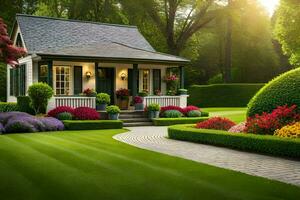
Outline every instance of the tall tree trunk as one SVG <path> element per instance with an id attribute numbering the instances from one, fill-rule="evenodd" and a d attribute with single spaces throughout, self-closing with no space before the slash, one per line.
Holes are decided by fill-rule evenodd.
<path id="1" fill-rule="evenodd" d="M 228 0 L 227 23 L 226 43 L 225 46 L 225 54 L 224 71 L 224 82 L 226 83 L 230 83 L 231 81 L 231 75 L 232 57 L 232 14 L 231 16 L 232 9 L 231 11 L 232 4 L 232 0 Z"/>

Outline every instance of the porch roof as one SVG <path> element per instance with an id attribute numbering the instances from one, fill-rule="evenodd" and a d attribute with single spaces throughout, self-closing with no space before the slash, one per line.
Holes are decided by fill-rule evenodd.
<path id="1" fill-rule="evenodd" d="M 21 14 L 17 14 L 17 24 L 20 28 L 20 31 L 26 47 L 29 54 L 46 55 L 60 57 L 76 57 L 91 58 L 125 60 L 143 60 L 157 62 L 184 63 L 189 62 L 187 59 L 171 55 L 156 52 L 153 48 L 142 35 L 135 26 L 116 25 L 82 21 L 33 16 Z"/>

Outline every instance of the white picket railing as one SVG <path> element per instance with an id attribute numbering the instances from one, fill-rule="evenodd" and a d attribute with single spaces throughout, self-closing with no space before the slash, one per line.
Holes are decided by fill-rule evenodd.
<path id="1" fill-rule="evenodd" d="M 145 107 L 150 104 L 152 103 L 156 103 L 160 105 L 161 107 L 168 106 L 177 106 L 182 107 L 182 108 L 187 106 L 187 101 L 188 95 L 181 95 L 179 96 L 150 96 L 144 97 L 144 105 Z"/>
<path id="2" fill-rule="evenodd" d="M 96 108 L 96 97 L 81 97 L 67 96 L 64 96 L 60 97 L 52 97 L 49 102 L 48 105 L 47 110 L 50 110 L 56 107 L 63 106 L 69 106 L 74 108 L 81 107 L 85 107 Z"/>

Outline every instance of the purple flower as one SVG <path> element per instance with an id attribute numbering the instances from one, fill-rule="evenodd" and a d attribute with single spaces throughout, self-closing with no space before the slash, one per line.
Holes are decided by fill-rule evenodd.
<path id="1" fill-rule="evenodd" d="M 64 124 L 59 120 L 55 118 L 51 117 L 42 117 L 44 118 L 40 118 L 40 120 L 45 126 L 46 131 L 60 131 L 64 130 Z"/>
<path id="2" fill-rule="evenodd" d="M 0 133 L 1 135 L 4 131 L 5 130 L 3 125 L 2 124 L 1 122 L 0 124 Z"/>
<path id="3" fill-rule="evenodd" d="M 17 118 L 9 120 L 5 126 L 5 132 L 8 133 L 18 133 L 35 132 L 39 131 L 34 127 L 34 125 L 29 123 L 25 118 L 21 119 L 23 118 L 15 119 Z"/>
<path id="4" fill-rule="evenodd" d="M 10 118 L 17 117 L 22 117 L 20 116 L 27 117 L 33 117 L 30 114 L 22 112 L 0 112 L 0 123 L 2 123 L 4 125 L 8 122 Z"/>

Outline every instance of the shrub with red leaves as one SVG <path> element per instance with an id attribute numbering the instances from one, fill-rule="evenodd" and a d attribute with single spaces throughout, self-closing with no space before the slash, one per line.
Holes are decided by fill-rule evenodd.
<path id="1" fill-rule="evenodd" d="M 205 121 L 197 123 L 196 126 L 196 128 L 203 129 L 209 129 L 224 130 L 228 130 L 232 127 L 236 125 L 234 122 L 226 118 L 218 117 L 214 117 Z"/>
<path id="2" fill-rule="evenodd" d="M 74 110 L 74 115 L 77 120 L 99 120 L 100 118 L 100 114 L 94 109 L 87 107 L 79 107 Z"/>
<path id="3" fill-rule="evenodd" d="M 300 115 L 297 110 L 297 106 L 295 105 L 289 107 L 287 105 L 283 106 L 279 106 L 270 113 L 265 113 L 265 112 L 260 115 L 256 114 L 254 117 L 250 117 L 247 119 L 245 132 L 246 131 L 248 133 L 273 135 L 275 130 L 282 128 L 284 126 L 300 121 Z"/>
<path id="4" fill-rule="evenodd" d="M 74 108 L 67 106 L 59 106 L 61 107 L 57 107 L 49 111 L 47 115 L 50 117 L 52 117 L 57 118 L 58 114 L 66 112 L 71 113 L 74 117 Z"/>
<path id="5" fill-rule="evenodd" d="M 177 106 L 164 106 L 166 107 L 161 107 L 160 113 L 161 117 L 163 115 L 165 111 L 172 110 L 176 110 L 182 113 L 183 115 L 184 113 L 184 111 L 181 107 Z"/>
<path id="6" fill-rule="evenodd" d="M 191 111 L 196 110 L 200 111 L 200 109 L 198 107 L 194 106 L 187 106 L 187 107 L 183 109 L 183 114 L 187 115 L 187 113 Z"/>
<path id="7" fill-rule="evenodd" d="M 135 96 L 133 102 L 134 100 L 134 104 L 138 104 L 143 103 L 143 98 L 139 96 Z"/>

